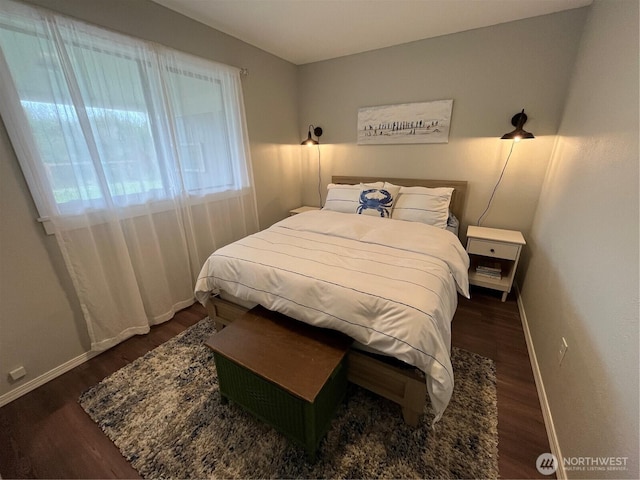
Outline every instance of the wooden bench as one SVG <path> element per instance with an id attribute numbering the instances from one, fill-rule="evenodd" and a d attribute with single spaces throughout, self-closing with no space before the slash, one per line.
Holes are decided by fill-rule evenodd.
<path id="1" fill-rule="evenodd" d="M 351 349 L 347 358 L 347 376 L 349 381 L 392 401 L 400 405 L 404 421 L 411 426 L 417 425 L 425 407 L 427 395 L 426 384 L 424 374 L 413 367 L 376 356 L 371 355 L 355 349 Z M 212 295 L 206 305 L 207 313 L 214 322 L 217 330 L 220 331 L 225 327 L 244 315 L 249 309 Z"/>
<path id="2" fill-rule="evenodd" d="M 347 381 L 346 355 L 352 342 L 350 338 L 338 332 L 311 326 L 258 306 L 242 315 L 226 328 L 210 337 L 206 343 L 214 352 L 222 402 L 232 400 L 260 419 L 271 425 L 292 440 L 305 448 L 309 457 L 314 461 L 318 444 L 328 429 L 337 406 L 345 397 Z"/>

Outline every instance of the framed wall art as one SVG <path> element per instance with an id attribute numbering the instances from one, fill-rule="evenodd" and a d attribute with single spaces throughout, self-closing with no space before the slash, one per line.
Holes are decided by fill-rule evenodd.
<path id="1" fill-rule="evenodd" d="M 436 101 L 367 107 L 360 108 L 358 112 L 357 141 L 358 145 L 382 144 L 448 143 L 453 99 Z"/>

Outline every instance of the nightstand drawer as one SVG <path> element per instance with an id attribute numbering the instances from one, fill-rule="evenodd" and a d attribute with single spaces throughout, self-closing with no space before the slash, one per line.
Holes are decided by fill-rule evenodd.
<path id="1" fill-rule="evenodd" d="M 472 238 L 468 240 L 467 252 L 469 253 L 479 255 L 504 259 L 514 260 L 517 258 L 520 245 L 505 244 L 489 241 L 480 240 Z"/>

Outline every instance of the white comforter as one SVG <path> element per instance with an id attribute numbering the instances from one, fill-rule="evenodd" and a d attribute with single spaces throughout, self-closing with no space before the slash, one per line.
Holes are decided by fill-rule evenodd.
<path id="1" fill-rule="evenodd" d="M 457 305 L 457 291 L 468 297 L 468 257 L 457 237 L 451 232 L 419 223 L 327 211 L 314 211 L 290 217 L 265 230 L 217 250 L 205 262 L 196 285 L 195 294 L 200 303 L 205 303 L 209 295 L 224 291 L 243 300 L 254 302 L 310 324 L 342 331 L 362 344 L 397 358 L 422 370 L 427 376 L 427 388 L 438 421 L 452 396 L 454 378 L 450 358 L 451 321 Z"/>

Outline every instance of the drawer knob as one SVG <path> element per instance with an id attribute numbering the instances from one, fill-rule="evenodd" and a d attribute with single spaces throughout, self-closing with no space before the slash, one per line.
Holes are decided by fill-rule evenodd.
<path id="1" fill-rule="evenodd" d="M 491 253 L 495 253 L 495 249 L 493 248 L 491 248 L 490 251 Z"/>

